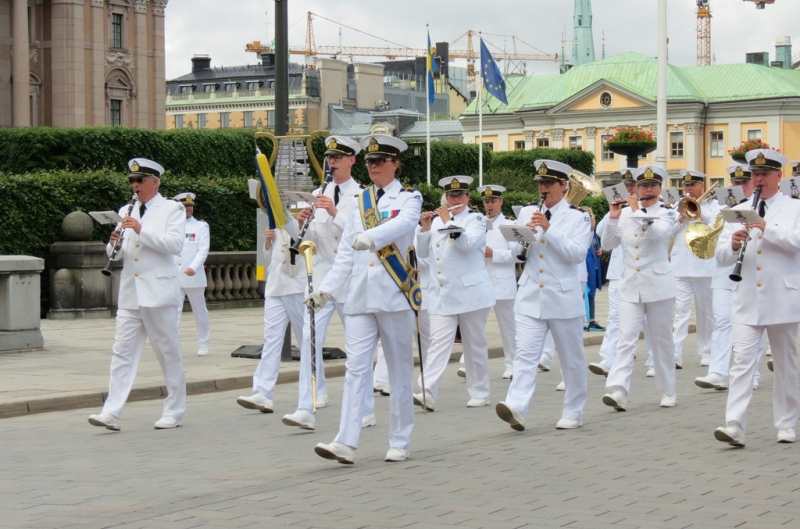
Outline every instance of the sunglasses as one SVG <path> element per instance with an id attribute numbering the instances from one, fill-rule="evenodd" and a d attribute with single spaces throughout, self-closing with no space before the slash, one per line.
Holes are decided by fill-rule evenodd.
<path id="1" fill-rule="evenodd" d="M 377 158 L 373 159 L 369 159 L 365 161 L 366 166 L 369 167 L 375 165 L 373 166 L 381 167 L 388 161 L 390 161 L 390 159 L 386 158 Z"/>
<path id="2" fill-rule="evenodd" d="M 341 161 L 347 155 L 335 153 L 333 154 L 329 154 L 325 155 L 326 160 Z"/>
<path id="3" fill-rule="evenodd" d="M 153 179 L 154 177 L 149 176 L 141 177 L 143 176 L 139 176 L 135 177 L 129 177 L 129 181 L 131 184 L 135 183 L 140 184 L 147 180 Z"/>

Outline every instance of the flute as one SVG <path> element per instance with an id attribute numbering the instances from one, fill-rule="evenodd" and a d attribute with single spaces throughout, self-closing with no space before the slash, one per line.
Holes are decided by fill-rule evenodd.
<path id="1" fill-rule="evenodd" d="M 121 230 L 115 242 L 108 262 L 105 267 L 101 271 L 104 276 L 111 276 L 113 264 L 121 247 L 123 236 L 123 230 L 119 227 L 121 224 L 116 228 Z M 128 207 L 125 217 L 127 217 L 131 215 L 133 208 L 137 200 L 137 194 L 134 193 Z"/>

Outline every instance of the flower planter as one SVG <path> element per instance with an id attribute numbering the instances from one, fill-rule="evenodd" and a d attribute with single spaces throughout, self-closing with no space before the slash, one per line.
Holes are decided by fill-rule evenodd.
<path id="1" fill-rule="evenodd" d="M 746 158 L 744 154 L 731 154 L 731 157 L 734 161 L 735 162 L 739 164 L 746 164 Z"/>
<path id="2" fill-rule="evenodd" d="M 626 167 L 633 168 L 638 167 L 639 160 L 639 156 L 649 153 L 657 149 L 657 143 L 653 141 L 654 142 L 638 142 L 614 143 L 608 142 L 607 145 L 608 150 L 617 154 L 626 156 Z"/>

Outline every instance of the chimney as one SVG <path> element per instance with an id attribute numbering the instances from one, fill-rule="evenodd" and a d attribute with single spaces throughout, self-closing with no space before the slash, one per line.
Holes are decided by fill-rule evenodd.
<path id="1" fill-rule="evenodd" d="M 202 71 L 211 69 L 211 59 L 209 55 L 201 54 L 195 54 L 191 60 L 192 62 L 192 73 L 197 73 Z"/>
<path id="2" fill-rule="evenodd" d="M 791 37 L 789 36 L 777 37 L 775 49 L 776 51 L 776 61 L 782 62 L 782 68 L 791 69 L 793 64 L 792 57 L 792 50 Z"/>
<path id="3" fill-rule="evenodd" d="M 272 52 L 260 53 L 262 62 L 262 66 L 268 68 L 275 68 L 275 53 Z"/>

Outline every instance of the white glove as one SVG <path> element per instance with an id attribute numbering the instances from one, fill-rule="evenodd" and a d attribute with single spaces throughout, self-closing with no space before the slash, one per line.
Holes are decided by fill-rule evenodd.
<path id="1" fill-rule="evenodd" d="M 359 233 L 354 239 L 352 243 L 352 248 L 356 251 L 362 251 L 369 250 L 373 248 L 373 243 L 371 238 L 368 234 L 364 233 Z"/>
<path id="2" fill-rule="evenodd" d="M 329 300 L 329 297 L 323 292 L 318 291 L 314 291 L 305 298 L 304 302 L 306 306 L 316 311 L 321 310 Z"/>

